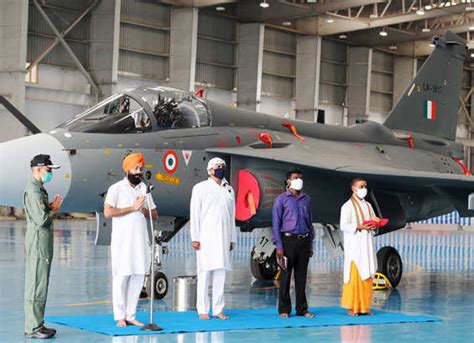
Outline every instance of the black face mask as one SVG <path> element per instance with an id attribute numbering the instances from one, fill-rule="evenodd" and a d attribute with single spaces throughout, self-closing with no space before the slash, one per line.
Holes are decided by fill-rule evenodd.
<path id="1" fill-rule="evenodd" d="M 225 170 L 224 168 L 220 168 L 215 170 L 214 175 L 215 177 L 222 180 L 224 178 L 225 174 Z"/>
<path id="2" fill-rule="evenodd" d="M 142 174 L 134 174 L 128 173 L 127 176 L 128 179 L 131 184 L 136 186 L 137 185 L 141 182 L 142 178 Z"/>

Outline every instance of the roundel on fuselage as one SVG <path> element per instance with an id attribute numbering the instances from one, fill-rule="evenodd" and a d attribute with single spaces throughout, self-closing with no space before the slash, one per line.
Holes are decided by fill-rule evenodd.
<path id="1" fill-rule="evenodd" d="M 176 172 L 179 162 L 176 152 L 170 150 L 166 152 L 165 153 L 163 159 L 163 163 L 165 171 L 169 174 Z"/>

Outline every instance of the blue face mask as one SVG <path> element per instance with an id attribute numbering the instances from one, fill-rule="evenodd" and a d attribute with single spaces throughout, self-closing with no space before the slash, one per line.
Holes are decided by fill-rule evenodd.
<path id="1" fill-rule="evenodd" d="M 225 174 L 225 169 L 223 168 L 219 168 L 214 171 L 214 176 L 217 178 L 222 180 L 224 178 Z"/>
<path id="2" fill-rule="evenodd" d="M 42 180 L 43 184 L 49 183 L 52 180 L 53 176 L 52 172 L 47 172 L 45 176 L 42 177 Z"/>

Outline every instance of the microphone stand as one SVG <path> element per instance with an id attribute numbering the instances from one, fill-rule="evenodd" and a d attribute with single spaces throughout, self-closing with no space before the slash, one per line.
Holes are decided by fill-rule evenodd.
<path id="1" fill-rule="evenodd" d="M 150 224 L 152 236 L 151 259 L 151 284 L 150 291 L 151 289 L 150 302 L 150 320 L 149 324 L 143 326 L 140 330 L 149 331 L 159 331 L 163 330 L 163 328 L 154 323 L 154 305 L 155 281 L 154 265 L 155 251 L 155 235 L 152 215 L 151 202 L 150 203 L 151 190 L 155 187 L 149 183 L 145 183 L 147 187 L 146 193 L 147 205 L 148 207 Z"/>

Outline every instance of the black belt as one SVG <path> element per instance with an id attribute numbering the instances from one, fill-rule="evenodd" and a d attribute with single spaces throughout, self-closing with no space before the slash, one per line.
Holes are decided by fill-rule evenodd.
<path id="1" fill-rule="evenodd" d="M 303 234 L 295 234 L 288 232 L 283 232 L 283 235 L 286 237 L 290 237 L 295 238 L 301 240 L 309 237 L 309 233 Z"/>

